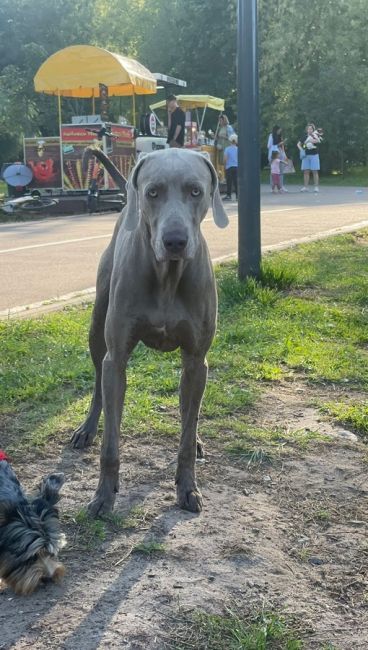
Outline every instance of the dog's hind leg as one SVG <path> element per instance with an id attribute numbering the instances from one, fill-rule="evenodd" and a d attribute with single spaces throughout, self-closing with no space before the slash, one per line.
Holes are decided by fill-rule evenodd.
<path id="1" fill-rule="evenodd" d="M 106 346 L 104 334 L 105 322 L 109 299 L 109 291 L 111 270 L 106 263 L 101 268 L 97 283 L 96 300 L 93 312 L 89 336 L 89 344 L 91 356 L 95 367 L 95 383 L 93 395 L 89 411 L 85 421 L 74 431 L 71 441 L 73 447 L 81 449 L 91 445 L 96 435 L 100 416 L 102 408 L 102 392 L 101 388 L 102 374 L 102 363 L 106 353 Z"/>
<path id="2" fill-rule="evenodd" d="M 95 382 L 93 395 L 89 411 L 85 420 L 74 432 L 71 441 L 74 448 L 81 449 L 91 445 L 96 435 L 100 416 L 102 408 L 102 394 L 101 390 L 102 364 L 106 351 L 106 346 L 104 336 L 104 324 L 107 306 L 104 309 L 104 313 L 101 313 L 100 306 L 96 303 L 92 319 L 89 338 L 90 353 L 95 367 Z"/>

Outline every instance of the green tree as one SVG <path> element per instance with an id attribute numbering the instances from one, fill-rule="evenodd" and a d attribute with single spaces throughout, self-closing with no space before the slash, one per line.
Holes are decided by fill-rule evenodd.
<path id="1" fill-rule="evenodd" d="M 365 0 L 330 0 L 323 2 L 312 0 L 306 3 L 301 0 L 280 0 L 271 4 L 264 0 L 260 0 L 260 32 L 261 52 L 260 63 L 261 109 L 263 142 L 273 123 L 280 123 L 291 140 L 296 142 L 307 122 L 311 121 L 324 128 L 325 136 L 322 159 L 325 168 L 342 167 L 345 160 L 360 161 L 366 157 L 365 148 L 368 123 L 365 107 L 367 99 L 366 77 L 368 56 L 365 36 L 368 24 Z"/>
<path id="2" fill-rule="evenodd" d="M 236 47 L 236 0 L 230 0 L 226 3 L 216 0 L 209 2 L 198 2 L 198 0 L 148 0 L 142 6 L 141 19 L 141 40 L 139 44 L 139 53 L 142 59 L 152 70 L 162 72 L 185 79 L 188 83 L 189 92 L 211 94 L 222 97 L 230 97 L 235 87 L 236 71 L 235 61 Z"/>
<path id="3" fill-rule="evenodd" d="M 38 0 L 36 4 L 30 0 L 2 0 L 0 7 L 0 163 L 16 155 L 21 156 L 23 136 L 44 135 L 56 134 L 57 128 L 57 112 L 55 99 L 34 93 L 33 78 L 38 68 L 47 57 L 65 45 L 88 41 L 93 14 L 93 2 L 84 0 L 66 0 L 62 3 L 57 0 Z"/>
<path id="4" fill-rule="evenodd" d="M 62 3 L 58 0 L 2 0 L 0 7 L 0 161 L 20 156 L 23 135 L 49 135 L 57 133 L 57 108 L 55 99 L 33 92 L 33 78 L 38 68 L 46 58 L 59 49 L 76 43 L 91 43 L 136 58 L 154 72 L 161 72 L 186 79 L 189 93 L 207 93 L 226 98 L 227 111 L 232 121 L 236 121 L 236 0 L 221 1 L 177 0 L 66 0 Z M 368 44 L 366 38 L 368 19 L 365 0 L 274 0 L 259 0 L 259 24 L 261 136 L 264 150 L 267 136 L 274 123 L 281 123 L 290 144 L 290 153 L 298 153 L 295 146 L 308 120 L 324 128 L 325 136 L 322 152 L 322 163 L 326 169 L 343 168 L 346 163 L 367 162 L 368 118 L 366 113 Z M 89 110 L 82 101 L 63 100 L 63 118 L 68 119 L 73 112 Z M 128 104 L 115 99 L 112 103 L 113 114 L 129 109 Z"/>

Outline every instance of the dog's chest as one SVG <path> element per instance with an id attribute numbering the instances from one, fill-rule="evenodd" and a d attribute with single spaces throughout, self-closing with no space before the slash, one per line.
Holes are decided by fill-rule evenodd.
<path id="1" fill-rule="evenodd" d="M 152 348 L 163 351 L 172 351 L 179 347 L 185 346 L 190 342 L 194 342 L 194 332 L 192 324 L 190 320 L 180 313 L 175 314 L 170 312 L 164 315 L 161 314 L 153 315 L 148 319 L 142 328 L 141 334 L 141 338 L 145 345 Z"/>

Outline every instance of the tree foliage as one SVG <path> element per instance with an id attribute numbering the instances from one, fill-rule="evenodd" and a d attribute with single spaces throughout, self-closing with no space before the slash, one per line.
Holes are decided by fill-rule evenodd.
<path id="1" fill-rule="evenodd" d="M 59 49 L 76 43 L 91 43 L 135 57 L 154 72 L 162 72 L 187 80 L 189 92 L 200 92 L 225 97 L 227 109 L 232 121 L 236 121 L 236 0 L 221 1 L 179 0 L 66 0 L 62 3 L 58 0 L 1 0 L 0 9 L 0 160 L 13 159 L 20 155 L 22 135 L 49 135 L 57 133 L 57 113 L 55 99 L 34 93 L 33 78 L 42 61 Z M 366 38 L 368 23 L 366 0 L 288 0 L 259 0 L 259 49 L 261 124 L 263 144 L 273 124 L 280 123 L 291 144 L 297 141 L 307 121 L 313 121 L 324 128 L 323 162 L 326 168 L 341 166 L 346 162 L 366 162 L 368 152 L 366 143 L 368 131 L 367 100 L 367 76 L 368 44 Z M 76 101 L 66 101 L 63 106 L 66 116 L 81 108 Z"/>
<path id="2" fill-rule="evenodd" d="M 263 123 L 268 129 L 273 122 L 282 124 L 293 141 L 297 140 L 306 122 L 311 121 L 325 129 L 324 162 L 326 167 L 341 166 L 344 161 L 355 162 L 366 162 L 368 121 L 366 112 L 367 98 L 368 46 L 366 37 L 368 21 L 366 0 L 308 0 L 282 0 L 272 3 L 260 0 L 261 50 L 260 64 L 261 110 Z"/>
<path id="3" fill-rule="evenodd" d="M 93 13 L 92 3 L 85 0 L 64 0 L 63 4 L 55 0 L 39 0 L 35 3 L 28 0 L 2 0 L 0 7 L 0 149 L 2 161 L 14 155 L 21 147 L 23 135 L 54 135 L 57 130 L 57 117 L 54 99 L 34 93 L 33 78 L 38 68 L 48 56 L 64 46 L 81 42 L 88 42 L 89 38 L 88 29 Z"/>

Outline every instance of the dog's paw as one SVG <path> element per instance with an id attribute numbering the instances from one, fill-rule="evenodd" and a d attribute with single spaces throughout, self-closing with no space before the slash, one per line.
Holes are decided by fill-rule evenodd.
<path id="1" fill-rule="evenodd" d="M 197 459 L 203 459 L 205 455 L 204 452 L 204 445 L 201 439 L 197 437 L 197 441 L 196 454 Z"/>
<path id="2" fill-rule="evenodd" d="M 177 494 L 177 500 L 178 506 L 182 509 L 187 510 L 191 512 L 198 513 L 202 511 L 203 502 L 201 493 L 197 488 L 190 490 L 181 490 L 178 487 Z"/>
<path id="3" fill-rule="evenodd" d="M 76 449 L 83 449 L 87 447 L 92 445 L 94 438 L 96 434 L 96 429 L 94 428 L 88 427 L 85 422 L 74 431 L 70 441 L 71 445 Z"/>
<path id="4" fill-rule="evenodd" d="M 102 517 L 104 515 L 111 513 L 113 509 L 115 500 L 115 495 L 107 497 L 96 493 L 96 494 L 92 501 L 88 504 L 87 509 L 90 516 L 94 518 Z"/>

